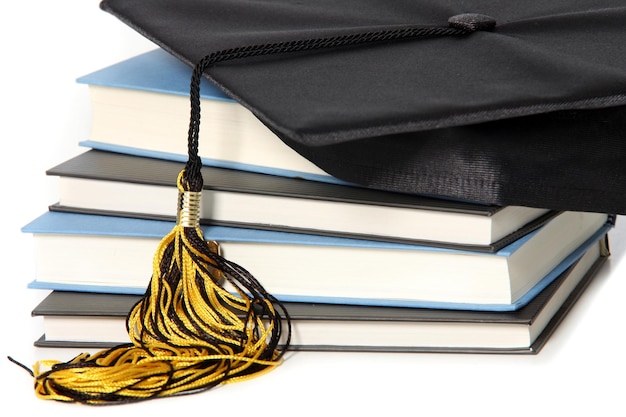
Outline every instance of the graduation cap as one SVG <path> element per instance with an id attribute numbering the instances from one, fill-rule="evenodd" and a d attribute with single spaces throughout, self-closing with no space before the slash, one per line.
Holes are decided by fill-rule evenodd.
<path id="1" fill-rule="evenodd" d="M 104 0 L 101 7 L 190 65 L 196 65 L 203 57 L 217 51 L 244 49 L 249 46 L 299 44 L 301 49 L 222 62 L 207 69 L 206 75 L 227 93 L 248 108 L 289 146 L 333 176 L 367 187 L 503 205 L 527 205 L 553 209 L 626 213 L 626 8 L 621 0 L 553 1 L 536 0 L 487 2 L 426 0 L 322 0 L 304 3 L 294 1 Z M 459 27 L 461 33 L 393 37 L 396 32 Z M 327 41 L 380 33 L 380 39 L 344 44 Z M 316 42 L 323 46 L 310 48 Z"/>
<path id="2" fill-rule="evenodd" d="M 50 371 L 35 372 L 37 392 L 41 397 L 92 404 L 117 403 L 194 391 L 253 376 L 277 365 L 285 350 L 278 349 L 283 319 L 288 323 L 288 313 L 245 269 L 220 257 L 200 233 L 197 206 L 202 185 L 197 147 L 199 124 L 199 79 L 205 75 L 251 111 L 286 143 L 333 176 L 368 187 L 504 205 L 528 205 L 560 210 L 583 210 L 626 214 L 626 147 L 621 142 L 626 136 L 626 7 L 616 0 L 587 1 L 541 0 L 489 2 L 416 0 L 319 0 L 314 2 L 227 0 L 103 0 L 101 7 L 195 68 L 190 91 L 192 109 L 189 133 L 189 160 L 179 179 L 179 222 L 157 250 L 152 281 L 144 297 L 128 316 L 128 327 L 133 343 L 54 365 Z M 219 285 L 224 278 L 239 289 L 234 297 Z"/>

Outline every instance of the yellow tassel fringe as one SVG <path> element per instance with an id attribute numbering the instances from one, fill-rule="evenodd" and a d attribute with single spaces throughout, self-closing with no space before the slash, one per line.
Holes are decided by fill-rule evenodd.
<path id="1" fill-rule="evenodd" d="M 92 355 L 82 354 L 66 363 L 55 361 L 41 361 L 34 365 L 35 390 L 38 397 L 53 400 L 91 404 L 123 403 L 208 389 L 223 383 L 244 380 L 261 374 L 279 365 L 283 354 L 277 347 L 283 320 L 289 321 L 285 310 L 276 312 L 277 303 L 242 267 L 221 258 L 204 238 L 199 225 L 190 226 L 180 221 L 162 240 L 153 258 L 153 275 L 144 297 L 134 306 L 127 319 L 127 326 L 130 342 Z M 227 282 L 235 289 L 229 292 L 222 286 Z M 183 172 L 179 177 L 179 189 L 184 192 L 181 182 Z"/>

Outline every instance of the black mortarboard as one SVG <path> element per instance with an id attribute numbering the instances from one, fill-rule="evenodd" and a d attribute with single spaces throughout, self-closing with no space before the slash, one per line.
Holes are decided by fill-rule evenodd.
<path id="1" fill-rule="evenodd" d="M 470 200 L 501 205 L 526 205 L 557 209 L 626 213 L 626 7 L 623 0 L 509 0 L 493 2 L 458 0 L 320 0 L 305 2 L 290 0 L 103 0 L 101 7 L 192 66 L 212 52 L 252 45 L 293 43 L 355 37 L 378 32 L 387 34 L 414 28 L 466 27 L 466 35 L 410 37 L 338 47 L 331 43 L 303 51 L 254 57 L 220 63 L 208 69 L 207 76 L 246 107 L 295 150 L 337 178 L 374 188 Z"/>
<path id="2" fill-rule="evenodd" d="M 177 180 L 179 191 L 177 223 L 158 246 L 153 263 L 153 274 L 145 294 L 126 319 L 130 342 L 93 355 L 83 354 L 45 370 L 33 369 L 36 393 L 43 398 L 90 404 L 123 403 L 199 391 L 261 374 L 279 364 L 290 342 L 289 315 L 280 302 L 242 267 L 221 257 L 213 244 L 206 241 L 199 226 L 202 178 L 198 153 L 199 109 L 199 81 L 206 69 L 214 82 L 252 111 L 285 142 L 317 165 L 339 178 L 375 188 L 508 205 L 524 205 L 626 214 L 626 152 L 620 140 L 626 136 L 626 8 L 615 0 L 501 1 L 497 2 L 414 0 L 269 1 L 237 0 L 103 0 L 102 7 L 195 68 L 190 83 L 191 113 L 188 141 L 189 159 Z"/>

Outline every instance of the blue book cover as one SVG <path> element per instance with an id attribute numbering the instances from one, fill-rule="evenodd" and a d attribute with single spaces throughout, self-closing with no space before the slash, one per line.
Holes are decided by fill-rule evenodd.
<path id="1" fill-rule="evenodd" d="M 192 68 L 187 65 L 162 49 L 155 49 L 101 69 L 77 78 L 78 83 L 83 84 L 132 89 L 185 96 L 189 96 Z M 200 85 L 201 97 L 216 100 L 235 102 L 207 79 L 203 78 Z"/>
<path id="2" fill-rule="evenodd" d="M 329 248 L 335 251 L 345 248 L 370 250 L 362 255 L 366 262 L 370 257 L 383 256 L 391 252 L 401 252 L 417 255 L 414 259 L 410 258 L 402 267 L 417 270 L 420 265 L 420 255 L 435 252 L 452 256 L 446 262 L 462 262 L 468 258 L 480 258 L 485 260 L 502 259 L 506 261 L 538 240 L 555 239 L 541 235 L 548 233 L 550 225 L 555 228 L 557 224 L 555 219 L 543 227 L 521 238 L 496 253 L 475 252 L 415 245 L 272 231 L 218 226 L 201 226 L 206 239 L 215 240 L 225 247 L 230 243 L 253 243 L 256 248 L 269 245 L 279 245 L 279 251 L 273 255 L 276 272 L 281 270 L 281 258 L 290 256 L 287 251 L 294 248 L 305 248 L 299 251 L 304 271 L 308 268 L 307 262 L 317 262 L 316 247 Z M 273 292 L 280 300 L 294 302 L 302 301 L 353 304 L 496 311 L 512 311 L 523 307 L 602 238 L 613 225 L 606 215 L 573 213 L 573 219 L 583 216 L 585 225 L 576 229 L 586 229 L 590 232 L 577 232 L 572 235 L 564 235 L 561 239 L 575 238 L 578 243 L 551 267 L 548 273 L 540 277 L 519 297 L 511 303 L 470 303 L 386 298 L 358 297 L 324 295 L 326 296 Z M 53 212 L 47 212 L 22 228 L 22 232 L 37 235 L 96 236 L 119 238 L 120 251 L 125 237 L 137 237 L 153 239 L 155 243 L 172 230 L 174 222 L 106 216 Z M 48 282 L 35 280 L 29 284 L 29 288 L 142 294 L 146 287 L 134 287 L 73 283 Z M 371 275 L 389 281 L 391 277 L 384 277 L 384 266 L 373 263 Z M 358 277 L 353 284 L 366 283 L 368 277 Z M 416 271 L 415 280 L 421 277 Z M 565 220 L 562 214 L 556 218 Z M 456 277 L 462 282 L 465 277 Z M 332 272 L 333 266 L 327 265 Z M 255 269 L 249 268 L 254 275 Z"/>

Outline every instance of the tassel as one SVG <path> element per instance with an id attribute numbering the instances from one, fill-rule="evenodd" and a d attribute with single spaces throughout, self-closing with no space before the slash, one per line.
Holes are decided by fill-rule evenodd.
<path id="1" fill-rule="evenodd" d="M 131 343 L 118 346 L 92 355 L 82 354 L 66 363 L 45 361 L 35 364 L 34 371 L 36 394 L 41 398 L 89 404 L 123 403 L 209 389 L 223 383 L 243 380 L 263 373 L 278 366 L 289 342 L 289 334 L 281 342 L 282 321 L 289 322 L 287 313 L 278 301 L 264 290 L 248 271 L 218 255 L 216 243 L 205 241 L 199 226 L 199 211 L 200 191 L 187 191 L 184 169 L 179 176 L 180 204 L 177 223 L 171 232 L 163 238 L 156 252 L 153 263 L 153 275 L 144 296 L 132 309 L 127 319 L 127 328 Z M 39 370 L 42 365 L 51 367 L 44 371 Z M 279 349 L 280 341 L 285 349 Z"/>
<path id="2" fill-rule="evenodd" d="M 203 71 L 214 61 L 204 60 L 194 68 L 191 85 L 191 118 L 188 137 L 189 159 L 177 179 L 179 194 L 177 222 L 170 233 L 162 239 L 153 259 L 153 274 L 143 297 L 131 310 L 126 321 L 130 342 L 92 355 L 82 354 L 67 362 L 41 361 L 35 364 L 32 374 L 35 379 L 35 392 L 39 398 L 96 405 L 125 403 L 210 389 L 224 383 L 244 380 L 264 373 L 279 365 L 290 344 L 291 327 L 287 310 L 243 267 L 221 257 L 216 242 L 206 242 L 199 225 L 201 193 L 203 182 L 198 147 L 200 112 L 199 86 Z"/>

